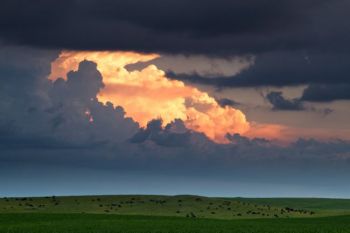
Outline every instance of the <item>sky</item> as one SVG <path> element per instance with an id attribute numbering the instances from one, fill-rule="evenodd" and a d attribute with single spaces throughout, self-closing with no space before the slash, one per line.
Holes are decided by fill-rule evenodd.
<path id="1" fill-rule="evenodd" d="M 97 194 L 192 194 L 212 196 L 277 197 L 332 197 L 349 198 L 350 158 L 350 60 L 349 1 L 300 0 L 201 0 L 133 0 L 127 1 L 113 0 L 34 1 L 6 0 L 0 3 L 0 118 L 0 196 L 88 195 Z"/>

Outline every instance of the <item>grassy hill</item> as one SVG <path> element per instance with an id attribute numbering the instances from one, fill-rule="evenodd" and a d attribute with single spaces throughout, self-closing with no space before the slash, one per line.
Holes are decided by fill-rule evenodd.
<path id="1" fill-rule="evenodd" d="M 0 213 L 78 213 L 132 215 L 169 216 L 195 218 L 229 219 L 258 218 L 278 218 L 313 217 L 350 214 L 350 200 L 332 199 L 317 199 L 271 198 L 256 199 L 244 198 L 212 198 L 186 195 L 174 196 L 146 195 L 119 195 L 117 196 L 81 196 L 59 197 L 7 198 L 0 198 Z"/>
<path id="2" fill-rule="evenodd" d="M 350 199 L 342 199 L 320 198 L 252 198 L 246 199 L 248 198 L 241 198 L 246 202 L 261 205 L 271 205 L 276 207 L 280 207 L 291 206 L 297 209 L 305 209 L 313 211 L 319 216 L 322 215 L 345 215 L 350 213 Z"/>

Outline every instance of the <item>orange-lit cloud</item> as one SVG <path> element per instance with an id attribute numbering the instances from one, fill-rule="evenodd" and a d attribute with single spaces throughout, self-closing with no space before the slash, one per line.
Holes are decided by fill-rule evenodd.
<path id="1" fill-rule="evenodd" d="M 57 59 L 52 63 L 52 67 L 49 79 L 54 80 L 59 77 L 66 78 L 67 72 L 78 69 L 79 63 L 84 60 L 89 60 L 97 63 L 97 69 L 101 72 L 105 86 L 98 95 L 98 99 L 102 102 L 111 102 L 115 105 L 119 105 L 124 108 L 128 117 L 131 117 L 142 126 L 146 126 L 147 122 L 156 118 L 162 118 L 164 124 L 170 123 L 175 119 L 180 119 L 184 121 L 187 128 L 204 133 L 213 140 L 220 143 L 226 143 L 227 139 L 225 137 L 226 133 L 237 133 L 244 134 L 249 131 L 250 125 L 245 116 L 241 111 L 228 106 L 222 108 L 215 100 L 206 93 L 199 90 L 191 86 L 186 86 L 183 82 L 174 80 L 167 79 L 164 72 L 153 65 L 151 65 L 139 71 L 129 71 L 123 67 L 129 64 L 149 61 L 160 56 L 156 54 L 143 54 L 131 52 L 99 52 L 63 51 Z"/>

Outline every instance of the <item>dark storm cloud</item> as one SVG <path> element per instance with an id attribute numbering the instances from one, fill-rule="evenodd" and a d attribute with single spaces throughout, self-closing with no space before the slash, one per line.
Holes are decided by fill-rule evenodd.
<path id="1" fill-rule="evenodd" d="M 349 7 L 349 1 L 337 0 L 331 2 L 323 0 L 313 0 L 309 1 L 273 0 L 266 1 L 252 0 L 245 1 L 237 0 L 213 0 L 197 1 L 175 0 L 158 0 L 144 1 L 138 0 L 124 1 L 120 0 L 54 1 L 33 1 L 9 0 L 1 2 L 0 13 L 0 37 L 4 42 L 62 49 L 102 49 L 133 50 L 159 52 L 217 54 L 241 54 L 267 52 L 274 50 L 290 50 L 301 49 L 338 51 L 349 51 L 345 38 L 349 37 L 347 15 Z"/>
<path id="2" fill-rule="evenodd" d="M 305 101 L 302 97 L 290 99 L 288 99 L 284 97 L 282 92 L 278 91 L 271 91 L 265 95 L 265 99 L 272 105 L 272 110 L 275 111 L 309 111 L 321 114 L 321 115 L 326 116 L 334 112 L 334 110 L 329 108 L 319 108 L 319 109 L 312 106 L 307 106 L 305 105 Z M 309 87 L 304 90 L 304 94 L 307 90 L 311 87 Z M 321 93 L 315 93 L 315 96 L 319 96 L 317 95 Z M 339 97 L 334 97 L 331 99 L 335 99 Z"/>
<path id="3" fill-rule="evenodd" d="M 20 50 L 4 51 L 0 57 L 17 57 L 17 59 L 8 59 L 6 69 L 0 73 L 0 148 L 10 148 L 15 150 L 28 148 L 55 149 L 79 148 L 84 147 L 89 148 L 126 140 L 138 131 L 138 124 L 129 118 L 125 118 L 125 111 L 120 107 L 116 107 L 109 103 L 105 105 L 97 101 L 96 95 L 103 86 L 101 74 L 96 70 L 96 64 L 85 61 L 80 64 L 78 71 L 67 73 L 68 80 L 59 79 L 53 82 L 47 79 L 49 73 L 47 67 L 50 67 L 50 60 L 51 52 L 34 53 L 23 57 L 22 53 L 32 53 L 27 48 Z"/>
<path id="4" fill-rule="evenodd" d="M 339 54 L 317 53 L 297 51 L 293 52 L 275 52 L 256 56 L 254 65 L 250 68 L 232 77 L 221 77 L 209 78 L 203 77 L 197 74 L 177 74 L 173 72 L 168 72 L 168 77 L 188 82 L 215 86 L 219 88 L 238 87 L 277 86 L 275 87 L 288 86 L 293 86 L 314 83 L 328 84 L 345 83 L 350 83 L 349 72 L 350 74 L 350 54 L 344 53 Z"/>
<path id="5" fill-rule="evenodd" d="M 179 74 L 169 71 L 169 77 L 189 82 L 210 85 L 220 88 L 270 86 L 349 84 L 350 62 L 350 47 L 348 42 L 350 37 L 348 14 L 350 7 L 350 2 L 345 0 L 336 0 L 332 1 L 318 0 L 305 1 L 299 0 L 270 0 L 266 1 L 252 0 L 212 0 L 198 1 L 176 0 L 152 0 L 148 1 L 134 0 L 129 1 L 113 0 L 33 1 L 9 0 L 0 2 L 0 42 L 7 44 L 17 44 L 56 49 L 93 50 L 131 50 L 143 52 L 151 52 L 183 54 L 202 54 L 206 56 L 226 57 L 251 55 L 256 57 L 255 65 L 233 77 L 214 77 L 210 79 L 194 74 Z M 345 98 L 334 95 L 327 95 L 332 99 Z M 311 99 L 321 99 L 320 95 Z"/>
<path id="6" fill-rule="evenodd" d="M 319 102 L 327 102 L 337 100 L 350 100 L 350 86 L 349 82 L 344 84 L 325 85 L 317 84 L 308 86 L 304 91 L 302 97 L 300 98 L 304 101 Z"/>
<path id="7" fill-rule="evenodd" d="M 305 110 L 305 108 L 301 100 L 297 98 L 296 99 L 292 99 L 290 100 L 283 97 L 282 92 L 277 92 L 273 91 L 268 93 L 265 98 L 273 105 L 272 110 L 281 110 L 298 111 Z"/>

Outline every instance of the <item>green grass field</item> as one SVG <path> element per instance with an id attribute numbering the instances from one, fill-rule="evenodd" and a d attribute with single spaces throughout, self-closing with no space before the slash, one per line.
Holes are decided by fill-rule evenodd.
<path id="1" fill-rule="evenodd" d="M 0 214 L 0 232 L 13 233 L 113 233 L 198 233 L 273 233 L 343 233 L 350 232 L 350 216 L 344 216 L 317 218 L 263 219 L 240 219 L 230 220 L 208 219 L 195 219 L 176 217 L 152 216 L 138 216 L 116 215 L 94 214 L 48 214 L 28 213 L 26 214 Z"/>
<path id="2" fill-rule="evenodd" d="M 0 233 L 4 232 L 8 233 L 65 232 L 85 233 L 92 232 L 131 232 L 135 233 L 152 232 L 171 232 L 175 233 L 196 232 L 251 232 L 292 232 L 296 233 L 309 232 L 328 232 L 333 233 L 350 232 L 350 200 L 344 199 L 277 198 L 264 198 L 260 199 L 242 198 L 212 198 L 186 195 L 180 196 L 158 196 L 123 195 L 119 196 L 99 196 L 15 198 L 0 198 Z"/>

